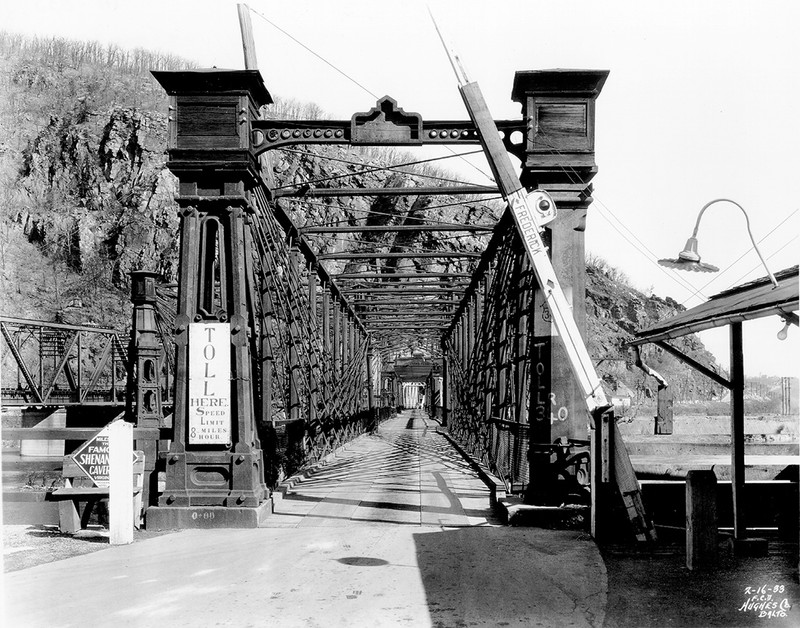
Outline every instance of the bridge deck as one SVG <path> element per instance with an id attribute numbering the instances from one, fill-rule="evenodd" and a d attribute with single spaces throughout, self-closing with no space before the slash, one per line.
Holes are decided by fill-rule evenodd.
<path id="1" fill-rule="evenodd" d="M 283 498 L 276 500 L 275 513 L 265 525 L 272 527 L 339 526 L 393 524 L 432 526 L 469 526 L 499 524 L 490 509 L 488 488 L 441 434 L 436 433 L 437 423 L 428 418 L 422 410 L 408 410 L 382 424 L 376 434 L 362 438 L 348 445 L 333 461 L 294 486 Z"/>
<path id="2" fill-rule="evenodd" d="M 140 626 L 156 623 L 174 628 L 202 626 L 280 626 L 284 628 L 340 627 L 345 628 L 469 626 L 601 626 L 604 618 L 607 586 L 605 567 L 595 544 L 584 533 L 496 526 L 489 510 L 488 490 L 420 411 L 408 411 L 383 424 L 376 435 L 361 437 L 277 503 L 277 512 L 262 528 L 246 530 L 185 530 L 5 575 L 8 625 L 75 627 L 89 625 Z M 48 604 L 35 604 L 28 591 L 47 590 Z M 78 588 L 63 583 L 80 582 Z"/>

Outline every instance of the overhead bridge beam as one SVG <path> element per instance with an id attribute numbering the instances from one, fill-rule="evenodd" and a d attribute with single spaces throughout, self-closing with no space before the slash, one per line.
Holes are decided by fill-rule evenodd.
<path id="1" fill-rule="evenodd" d="M 442 330 L 446 328 L 445 321 L 440 320 L 428 319 L 413 320 L 405 319 L 389 319 L 382 321 L 376 321 L 368 324 L 369 329 L 377 329 L 387 325 L 387 330 L 391 331 L 395 329 L 406 328 L 418 329 L 420 331 L 427 331 L 433 328 L 430 326 L 440 326 Z"/>
<path id="2" fill-rule="evenodd" d="M 453 279 L 458 278 L 469 279 L 473 275 L 469 273 L 436 273 L 430 272 L 408 273 L 392 273 L 364 272 L 362 273 L 348 273 L 332 274 L 332 276 L 338 280 L 345 279 L 382 279 L 386 280 L 401 279 L 435 279 Z M 458 282 L 449 281 L 445 283 L 452 283 L 465 284 L 469 281 Z M 410 282 L 406 282 L 402 285 L 415 285 Z M 425 285 L 431 285 L 427 281 Z"/>
<path id="3" fill-rule="evenodd" d="M 322 254 L 317 256 L 319 260 L 346 259 L 362 259 L 385 258 L 409 258 L 413 259 L 424 258 L 478 258 L 483 254 L 479 252 L 459 251 L 438 251 L 434 252 L 428 251 L 422 252 L 412 251 L 406 252 L 382 252 L 336 253 Z"/>
<path id="4" fill-rule="evenodd" d="M 443 320 L 451 320 L 453 312 L 436 312 L 418 311 L 414 312 L 392 311 L 387 311 L 381 312 L 378 311 L 374 312 L 366 312 L 367 316 L 362 320 L 366 324 L 383 321 L 392 316 L 391 320 L 397 319 L 405 321 L 410 320 L 435 320 L 440 322 Z"/>
<path id="5" fill-rule="evenodd" d="M 404 321 L 389 321 L 384 324 L 375 324 L 370 327 L 370 331 L 379 331 L 385 328 L 388 331 L 393 331 L 397 329 L 412 329 L 421 333 L 436 331 L 440 333 L 447 329 L 447 325 L 442 325 L 441 321 L 437 321 L 419 322 L 413 321 L 409 323 Z"/>
<path id="6" fill-rule="evenodd" d="M 457 306 L 458 302 L 452 299 L 420 299 L 416 300 L 410 299 L 402 300 L 398 299 L 380 300 L 365 300 L 355 300 L 351 303 L 356 307 L 363 307 L 381 305 L 438 305 L 445 304 L 453 306 Z"/>
<path id="7" fill-rule="evenodd" d="M 376 288 L 343 288 L 343 292 L 349 295 L 364 294 L 391 294 L 396 295 L 401 293 L 404 295 L 441 295 L 459 293 L 463 291 L 461 288 L 427 288 L 405 287 L 410 284 L 402 285 L 388 285 L 376 284 Z M 359 299 L 353 299 L 357 303 Z M 414 284 L 409 285 L 414 286 Z"/>
<path id="8" fill-rule="evenodd" d="M 362 233 L 366 232 L 379 233 L 410 232 L 438 231 L 475 232 L 490 232 L 494 229 L 494 225 L 464 225 L 444 224 L 440 225 L 432 224 L 422 224 L 420 225 L 368 225 L 354 226 L 350 225 L 344 226 L 316 226 L 304 227 L 297 229 L 301 234 L 350 233 Z"/>
<path id="9" fill-rule="evenodd" d="M 335 188 L 310 188 L 306 186 L 288 189 L 276 189 L 272 191 L 273 198 L 277 199 L 284 198 L 311 198 L 334 197 L 379 196 L 419 196 L 486 195 L 500 195 L 499 188 L 491 186 L 465 185 L 466 186 L 412 187 L 378 188 L 353 188 L 349 187 Z"/>

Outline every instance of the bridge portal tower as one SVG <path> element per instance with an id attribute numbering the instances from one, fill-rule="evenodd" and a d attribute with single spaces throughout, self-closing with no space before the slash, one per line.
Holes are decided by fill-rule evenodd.
<path id="1" fill-rule="evenodd" d="M 553 268 L 572 308 L 572 314 L 585 342 L 587 338 L 585 232 L 587 210 L 592 201 L 592 179 L 597 172 L 595 157 L 595 102 L 609 74 L 608 70 L 572 70 L 561 69 L 516 72 L 511 97 L 521 104 L 523 116 L 526 122 L 525 149 L 520 180 L 527 189 L 546 189 L 558 204 L 559 218 L 546 228 L 543 238 L 549 247 Z M 531 413 L 531 442 L 550 443 L 559 438 L 588 441 L 586 405 L 581 390 L 572 373 L 568 353 L 556 333 L 541 288 L 537 287 L 534 294 L 531 398 L 534 406 Z M 526 498 L 534 502 L 548 491 L 554 478 L 549 451 L 538 452 L 532 449 L 529 457 L 531 480 Z M 546 417 L 538 422 L 535 417 Z"/>
<path id="2" fill-rule="evenodd" d="M 250 338 L 256 336 L 248 302 L 253 284 L 250 244 L 244 225 L 252 209 L 247 192 L 261 179 L 257 158 L 251 149 L 251 122 L 258 117 L 259 107 L 273 102 L 257 70 L 228 71 L 202 70 L 152 73 L 169 94 L 169 168 L 180 180 L 179 196 L 181 240 L 178 309 L 175 324 L 176 359 L 174 437 L 166 458 L 166 486 L 157 506 L 147 511 L 147 526 L 152 529 L 199 527 L 256 527 L 270 509 L 269 493 L 263 481 L 263 456 L 256 430 L 256 379 Z"/>

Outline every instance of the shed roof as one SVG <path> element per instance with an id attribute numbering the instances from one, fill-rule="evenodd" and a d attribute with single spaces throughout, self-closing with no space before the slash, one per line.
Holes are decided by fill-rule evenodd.
<path id="1" fill-rule="evenodd" d="M 727 290 L 713 296 L 706 302 L 637 332 L 630 344 L 636 345 L 676 338 L 689 334 L 738 322 L 774 315 L 785 317 L 798 309 L 798 265 L 774 274 L 779 284 L 775 289 L 767 276 Z"/>

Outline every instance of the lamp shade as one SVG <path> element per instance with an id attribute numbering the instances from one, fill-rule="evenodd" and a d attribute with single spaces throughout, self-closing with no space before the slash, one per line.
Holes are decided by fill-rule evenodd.
<path id="1" fill-rule="evenodd" d="M 687 241 L 685 247 L 679 254 L 677 259 L 661 259 L 657 262 L 663 266 L 680 270 L 684 270 L 698 272 L 718 272 L 719 268 L 715 266 L 701 262 L 700 256 L 698 252 L 698 247 L 697 238 L 691 236 Z"/>

